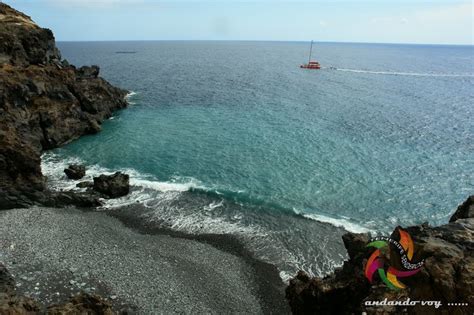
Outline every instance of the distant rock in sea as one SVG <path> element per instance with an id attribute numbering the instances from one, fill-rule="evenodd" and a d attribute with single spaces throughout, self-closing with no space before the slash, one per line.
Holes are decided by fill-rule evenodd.
<path id="1" fill-rule="evenodd" d="M 70 198 L 46 191 L 45 180 L 40 167 L 40 156 L 43 151 L 61 146 L 85 134 L 92 134 L 100 131 L 102 121 L 110 117 L 112 112 L 127 106 L 125 98 L 127 91 L 113 86 L 104 79 L 99 77 L 99 66 L 76 68 L 61 58 L 61 54 L 56 46 L 53 34 L 50 30 L 41 28 L 32 21 L 30 17 L 0 2 L 0 209 L 29 206 L 33 204 L 46 204 L 58 206 L 66 201 L 75 202 L 77 198 Z"/>

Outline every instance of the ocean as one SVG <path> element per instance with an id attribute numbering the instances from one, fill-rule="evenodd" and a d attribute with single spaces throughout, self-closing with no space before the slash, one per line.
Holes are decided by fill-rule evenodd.
<path id="1" fill-rule="evenodd" d="M 309 44 L 301 42 L 163 41 L 143 42 L 58 42 L 64 58 L 76 66 L 96 64 L 101 67 L 101 75 L 113 84 L 129 90 L 129 108 L 117 113 L 103 124 L 103 131 L 96 135 L 87 136 L 43 155 L 42 169 L 53 189 L 73 188 L 76 182 L 65 179 L 63 169 L 68 163 L 79 162 L 88 166 L 88 177 L 121 169 L 131 175 L 132 192 L 123 198 L 107 201 L 102 210 L 113 211 L 119 207 L 139 204 L 146 209 L 136 213 L 140 220 L 188 233 L 204 233 L 233 234 L 244 242 L 255 256 L 279 267 L 283 281 L 301 268 L 313 275 L 324 275 L 340 265 L 346 255 L 340 236 L 347 231 L 358 232 L 388 233 L 398 225 L 406 226 L 426 222 L 435 225 L 445 223 L 458 204 L 474 191 L 474 46 L 452 46 L 338 43 L 314 43 L 313 56 L 323 65 L 320 71 L 300 69 L 299 65 L 308 61 Z"/>

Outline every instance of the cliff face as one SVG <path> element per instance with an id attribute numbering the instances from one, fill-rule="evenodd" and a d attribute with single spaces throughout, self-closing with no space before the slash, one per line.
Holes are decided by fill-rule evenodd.
<path id="1" fill-rule="evenodd" d="M 55 42 L 53 34 L 50 30 L 38 27 L 28 16 L 11 8 L 4 4 L 0 4 L 0 64 L 7 63 L 17 65 L 42 64 L 46 64 L 53 60 L 62 60 L 58 50 L 55 46 Z"/>
<path id="2" fill-rule="evenodd" d="M 370 314 L 473 314 L 474 308 L 474 196 L 470 196 L 456 211 L 448 224 L 437 227 L 431 227 L 425 224 L 404 229 L 411 235 L 415 246 L 414 262 L 424 259 L 424 264 L 420 272 L 410 277 L 400 279 L 408 288 L 397 291 L 391 290 L 379 282 L 372 286 L 364 276 L 364 266 L 374 249 L 367 247 L 370 238 L 368 234 L 357 234 L 349 233 L 342 237 L 350 258 L 342 267 L 326 278 L 312 278 L 301 272 L 292 280 L 286 290 L 286 295 L 294 314 L 359 314 L 363 312 Z M 406 301 L 409 297 L 410 301 L 439 301 L 443 304 L 437 308 L 419 304 L 410 306 L 367 306 L 366 301 Z M 399 250 L 390 246 L 389 254 L 391 266 L 400 262 Z M 454 306 L 447 303 L 471 303 L 468 305 Z M 398 228 L 391 237 L 398 240 Z"/>
<path id="3" fill-rule="evenodd" d="M 100 132 L 100 125 L 104 119 L 110 117 L 113 111 L 123 108 L 127 105 L 125 98 L 127 92 L 113 86 L 99 76 L 99 70 L 97 66 L 77 68 L 60 59 L 61 55 L 55 44 L 53 33 L 49 30 L 38 27 L 29 17 L 0 2 L 0 209 L 28 206 L 34 203 L 53 205 L 61 199 L 71 200 L 71 197 L 55 195 L 45 190 L 45 181 L 40 168 L 40 156 L 42 151 L 58 147 L 83 135 Z"/>

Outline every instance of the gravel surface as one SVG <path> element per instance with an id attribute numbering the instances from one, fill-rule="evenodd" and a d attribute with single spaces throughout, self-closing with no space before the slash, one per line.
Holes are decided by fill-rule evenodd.
<path id="1" fill-rule="evenodd" d="M 243 258 L 203 242 L 161 234 L 144 234 L 125 226 L 117 219 L 100 212 L 85 212 L 71 208 L 65 209 L 35 208 L 0 211 L 0 259 L 15 277 L 18 291 L 38 299 L 43 303 L 58 302 L 81 290 L 94 292 L 107 296 L 117 309 L 126 309 L 130 312 L 139 314 L 204 313 L 220 314 L 239 313 L 251 314 L 268 313 L 268 307 L 264 307 L 258 293 L 259 285 L 255 279 L 255 269 Z"/>

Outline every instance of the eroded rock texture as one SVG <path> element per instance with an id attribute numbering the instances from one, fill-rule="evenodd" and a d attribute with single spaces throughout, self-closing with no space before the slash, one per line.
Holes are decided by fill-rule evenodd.
<path id="1" fill-rule="evenodd" d="M 418 274 L 401 280 L 409 288 L 394 292 L 381 283 L 370 285 L 364 274 L 364 266 L 373 249 L 366 247 L 370 239 L 368 234 L 357 234 L 349 233 L 343 236 L 344 243 L 349 255 L 349 260 L 332 274 L 324 278 L 311 278 L 302 272 L 292 279 L 286 290 L 286 295 L 294 314 L 360 314 L 364 312 L 371 314 L 474 314 L 474 196 L 470 196 L 454 213 L 449 223 L 438 227 L 431 227 L 426 224 L 410 227 L 405 229 L 411 236 L 415 244 L 415 251 L 414 261 L 424 259 L 424 265 Z M 365 301 L 381 301 L 390 300 L 440 301 L 443 305 L 438 308 L 420 305 L 410 306 L 367 306 Z M 400 262 L 396 247 L 390 247 L 390 264 L 397 267 Z M 449 306 L 448 303 L 471 303 L 467 306 Z M 398 239 L 398 229 L 395 230 L 391 237 Z"/>
<path id="2" fill-rule="evenodd" d="M 45 191 L 45 179 L 40 170 L 40 155 L 43 151 L 63 145 L 83 135 L 99 132 L 102 121 L 111 116 L 113 111 L 123 108 L 127 105 L 125 98 L 127 92 L 110 84 L 99 76 L 99 70 L 97 66 L 77 68 L 62 60 L 61 55 L 55 44 L 54 37 L 51 31 L 38 26 L 27 16 L 0 2 L 0 209 L 29 206 L 34 203 L 53 205 L 61 205 L 63 197 L 58 199 L 55 194 Z"/>

